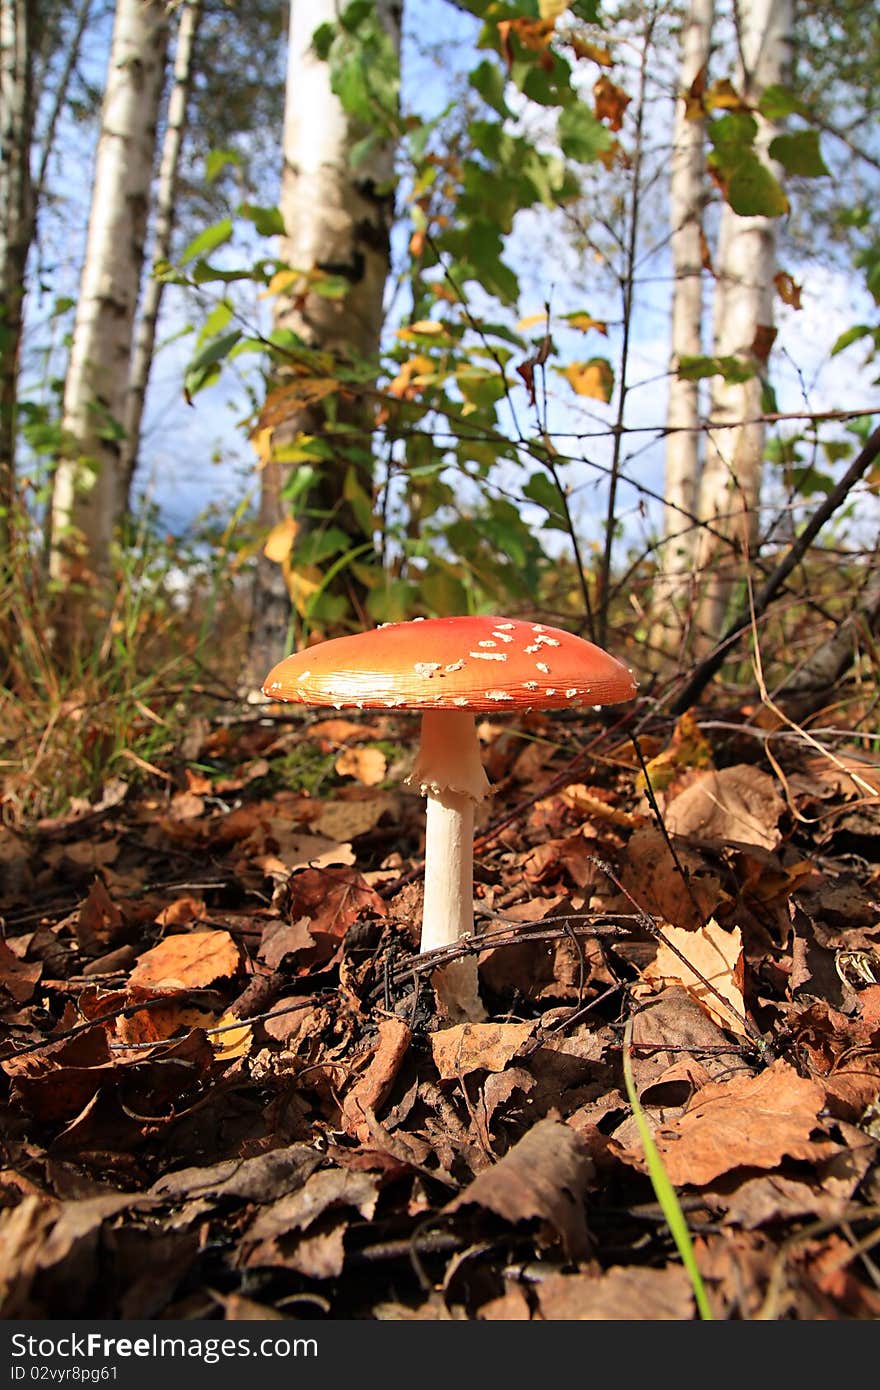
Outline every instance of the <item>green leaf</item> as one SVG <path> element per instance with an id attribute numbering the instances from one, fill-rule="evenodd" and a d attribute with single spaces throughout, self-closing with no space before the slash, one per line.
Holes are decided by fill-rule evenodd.
<path id="1" fill-rule="evenodd" d="M 207 182 L 211 183 L 215 181 L 223 170 L 230 165 L 242 166 L 243 161 L 242 156 L 236 151 L 232 149 L 216 149 L 208 152 L 205 162 L 205 175 Z"/>
<path id="2" fill-rule="evenodd" d="M 727 189 L 727 199 L 732 209 L 740 216 L 761 216 L 774 217 L 786 214 L 790 206 L 787 196 L 770 170 L 753 154 L 741 162 L 729 178 Z"/>
<path id="3" fill-rule="evenodd" d="M 218 364 L 225 358 L 242 338 L 242 332 L 237 330 L 207 342 L 194 354 L 187 366 L 184 379 L 184 390 L 188 399 L 211 381 L 216 380 Z"/>
<path id="4" fill-rule="evenodd" d="M 413 611 L 420 597 L 418 586 L 409 581 L 401 579 L 387 579 L 383 586 L 371 591 L 366 600 L 366 608 L 371 618 L 378 623 L 398 622 L 407 618 Z"/>
<path id="5" fill-rule="evenodd" d="M 180 259 L 179 264 L 184 265 L 194 259 L 203 257 L 219 246 L 229 241 L 233 232 L 232 219 L 227 217 L 203 230 L 189 243 Z"/>
<path id="6" fill-rule="evenodd" d="M 831 350 L 831 356 L 835 356 L 853 343 L 871 335 L 874 331 L 869 325 L 857 324 L 844 331 L 836 340 Z"/>
<path id="7" fill-rule="evenodd" d="M 558 487 L 546 473 L 538 472 L 532 475 L 522 490 L 525 496 L 542 507 L 548 514 L 548 527 L 568 532 L 562 501 Z"/>
<path id="8" fill-rule="evenodd" d="M 309 564 L 319 565 L 328 558 L 346 551 L 351 546 L 351 537 L 339 528 L 331 526 L 325 529 L 307 532 L 301 539 L 297 538 L 294 548 L 294 557 L 296 562 L 304 565 Z"/>
<path id="9" fill-rule="evenodd" d="M 238 209 L 239 214 L 253 223 L 258 233 L 263 236 L 283 235 L 285 231 L 285 226 L 280 210 L 276 207 L 259 206 L 254 204 L 244 203 Z"/>
<path id="10" fill-rule="evenodd" d="M 683 355 L 678 359 L 677 376 L 683 380 L 695 381 L 717 375 L 722 376 L 724 380 L 730 384 L 742 383 L 751 379 L 756 375 L 756 366 L 743 359 L 732 356 L 695 356 Z"/>
<path id="11" fill-rule="evenodd" d="M 758 124 L 754 117 L 746 112 L 732 112 L 708 123 L 708 134 L 716 156 L 716 163 L 723 169 L 732 168 L 747 153 L 753 149 L 758 130 Z"/>
<path id="12" fill-rule="evenodd" d="M 469 75 L 469 82 L 489 106 L 505 119 L 512 115 L 504 99 L 506 79 L 499 65 L 485 58 Z"/>
<path id="13" fill-rule="evenodd" d="M 771 158 L 780 163 L 790 175 L 806 177 L 817 177 L 830 174 L 821 154 L 819 132 L 815 130 L 803 130 L 795 133 L 778 135 L 770 144 L 768 152 Z"/>
<path id="14" fill-rule="evenodd" d="M 318 58 L 323 61 L 327 61 L 336 32 L 336 25 L 327 21 L 319 25 L 312 34 L 312 47 Z"/>
<path id="15" fill-rule="evenodd" d="M 769 381 L 765 380 L 761 382 L 761 411 L 765 414 L 777 414 L 779 410 L 778 401 L 774 387 Z"/>
<path id="16" fill-rule="evenodd" d="M 216 337 L 225 329 L 232 316 L 232 306 L 225 300 L 221 300 L 209 313 L 199 333 L 198 340 L 200 344 Z"/>
<path id="17" fill-rule="evenodd" d="M 853 450 L 852 444 L 847 441 L 841 440 L 832 440 L 830 441 L 823 441 L 822 447 L 826 457 L 831 464 L 851 457 Z"/>
<path id="18" fill-rule="evenodd" d="M 792 470 L 787 476 L 786 480 L 790 488 L 800 496 L 808 498 L 820 493 L 827 495 L 833 490 L 834 480 L 829 476 L 819 473 L 813 466 L 809 465 L 799 469 Z"/>
<path id="19" fill-rule="evenodd" d="M 309 464 L 300 464 L 291 473 L 282 488 L 282 497 L 290 503 L 292 507 L 305 496 L 313 485 L 317 482 L 320 475 L 319 470 Z"/>
<path id="20" fill-rule="evenodd" d="M 567 157 L 582 163 L 593 163 L 601 153 L 609 149 L 613 143 L 612 137 L 604 124 L 597 119 L 591 109 L 583 102 L 577 101 L 561 111 L 557 125 L 557 133 L 561 149 Z"/>
<path id="21" fill-rule="evenodd" d="M 803 109 L 803 104 L 789 89 L 779 84 L 772 84 L 766 88 L 762 94 L 758 104 L 758 109 L 765 118 L 772 122 L 777 122 L 794 113 L 801 113 Z"/>
<path id="22" fill-rule="evenodd" d="M 375 521 L 373 510 L 372 500 L 360 482 L 358 478 L 356 469 L 352 466 L 347 469 L 343 487 L 343 497 L 351 507 L 360 530 L 365 535 L 370 535 L 374 529 Z"/>

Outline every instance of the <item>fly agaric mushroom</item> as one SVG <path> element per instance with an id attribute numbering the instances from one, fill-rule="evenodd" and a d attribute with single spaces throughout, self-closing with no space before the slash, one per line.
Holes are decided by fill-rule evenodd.
<path id="1" fill-rule="evenodd" d="M 271 699 L 336 707 L 407 709 L 422 712 L 420 745 L 408 781 L 427 797 L 424 903 L 420 948 L 423 952 L 451 944 L 473 931 L 473 809 L 490 791 L 481 760 L 473 714 L 491 711 L 615 704 L 632 698 L 637 687 L 630 671 L 609 654 L 579 636 L 541 623 L 480 616 L 425 619 L 389 624 L 370 631 L 326 641 L 283 659 L 267 676 L 262 692 Z"/>

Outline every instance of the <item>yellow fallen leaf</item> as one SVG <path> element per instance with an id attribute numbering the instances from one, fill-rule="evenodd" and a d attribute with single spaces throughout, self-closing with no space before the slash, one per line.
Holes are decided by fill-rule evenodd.
<path id="1" fill-rule="evenodd" d="M 217 1019 L 214 1028 L 225 1028 L 229 1025 L 241 1024 L 237 1027 L 229 1027 L 227 1031 L 209 1034 L 217 1061 L 231 1061 L 248 1055 L 252 1044 L 253 1031 L 250 1025 L 243 1023 L 228 1010 Z"/>

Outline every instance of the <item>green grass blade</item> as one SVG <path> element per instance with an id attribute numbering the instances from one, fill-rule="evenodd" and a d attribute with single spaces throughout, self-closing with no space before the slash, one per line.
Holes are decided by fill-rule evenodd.
<path id="1" fill-rule="evenodd" d="M 698 1268 L 688 1227 L 674 1188 L 654 1142 L 651 1130 L 638 1098 L 632 1073 L 631 1061 L 632 1019 L 626 1023 L 623 1050 L 623 1069 L 625 1086 L 644 1148 L 648 1174 L 685 1269 L 689 1275 L 700 1318 L 704 1320 L 714 1320 L 705 1287 Z"/>

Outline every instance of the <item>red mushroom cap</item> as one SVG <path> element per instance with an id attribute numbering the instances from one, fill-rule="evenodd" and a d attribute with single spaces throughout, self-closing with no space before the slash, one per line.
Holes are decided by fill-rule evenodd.
<path id="1" fill-rule="evenodd" d="M 479 616 L 438 618 L 390 624 L 365 632 L 333 639 L 287 657 L 271 669 L 262 690 L 271 699 L 338 707 L 488 710 L 569 707 L 575 704 L 608 705 L 628 700 L 637 692 L 631 671 L 603 650 L 572 633 L 543 624 L 496 617 Z"/>

